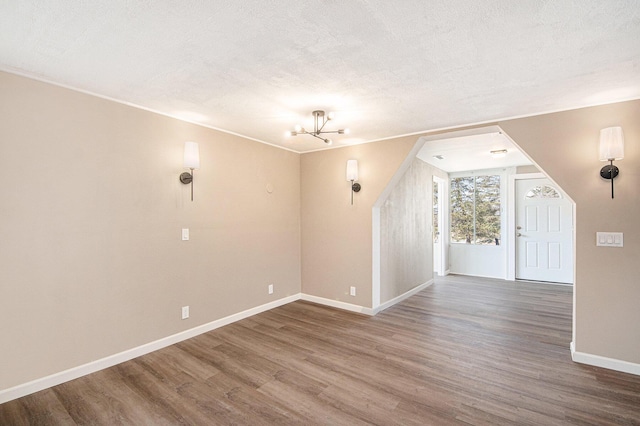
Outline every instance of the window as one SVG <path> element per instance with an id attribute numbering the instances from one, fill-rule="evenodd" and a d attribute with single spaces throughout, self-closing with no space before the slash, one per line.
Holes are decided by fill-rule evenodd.
<path id="1" fill-rule="evenodd" d="M 456 243 L 462 243 L 484 245 L 499 245 L 501 233 L 500 184 L 500 175 L 485 175 L 483 176 L 474 176 L 451 178 L 451 242 Z"/>
<path id="2" fill-rule="evenodd" d="M 559 193 L 553 188 L 549 186 L 543 185 L 545 186 L 537 186 L 528 191 L 525 197 L 526 199 L 541 198 L 551 199 L 552 198 L 561 198 Z"/>

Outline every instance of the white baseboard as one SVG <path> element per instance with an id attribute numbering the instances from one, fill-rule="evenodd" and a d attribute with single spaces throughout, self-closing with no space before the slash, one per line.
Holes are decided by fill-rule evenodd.
<path id="1" fill-rule="evenodd" d="M 373 316 L 374 314 L 373 309 L 367 307 L 334 300 L 306 294 L 302 293 L 300 298 L 303 300 L 328 306 L 353 312 L 355 312 Z"/>
<path id="2" fill-rule="evenodd" d="M 0 404 L 52 387 L 66 382 L 101 370 L 160 349 L 232 323 L 251 316 L 300 299 L 301 294 L 296 294 L 246 310 L 190 329 L 110 356 L 82 365 L 0 391 Z"/>
<path id="3" fill-rule="evenodd" d="M 414 295 L 433 284 L 434 280 L 432 279 L 410 290 L 403 294 L 383 303 L 377 307 L 372 310 L 374 315 L 402 301 Z"/>
<path id="4" fill-rule="evenodd" d="M 447 275 L 451 274 L 454 275 L 467 276 L 472 277 L 485 278 L 501 280 L 506 280 L 506 278 L 504 277 L 493 276 L 477 274 L 465 273 L 458 272 L 452 271 L 447 271 Z"/>
<path id="5" fill-rule="evenodd" d="M 570 345 L 572 361 L 584 364 L 600 367 L 617 371 L 636 375 L 640 375 L 640 364 L 633 363 L 625 361 L 575 351 L 575 346 L 573 341 Z"/>

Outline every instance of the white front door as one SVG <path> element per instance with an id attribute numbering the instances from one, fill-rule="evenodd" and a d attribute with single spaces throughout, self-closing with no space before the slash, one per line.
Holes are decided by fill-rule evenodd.
<path id="1" fill-rule="evenodd" d="M 516 180 L 516 279 L 564 283 L 573 283 L 573 206 L 547 178 L 531 179 Z"/>

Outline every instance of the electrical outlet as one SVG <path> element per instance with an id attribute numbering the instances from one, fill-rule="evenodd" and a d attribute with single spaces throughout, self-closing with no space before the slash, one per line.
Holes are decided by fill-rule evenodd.
<path id="1" fill-rule="evenodd" d="M 274 290 L 274 288 L 273 284 L 269 284 L 268 287 L 268 294 L 273 294 Z"/>
<path id="2" fill-rule="evenodd" d="M 189 318 L 189 306 L 183 306 L 182 309 L 182 318 L 183 320 Z"/>
<path id="3" fill-rule="evenodd" d="M 351 286 L 350 289 L 350 296 L 356 296 L 356 288 L 355 286 Z"/>
<path id="4" fill-rule="evenodd" d="M 182 240 L 185 241 L 189 240 L 189 229 L 187 228 L 183 228 L 182 231 Z"/>

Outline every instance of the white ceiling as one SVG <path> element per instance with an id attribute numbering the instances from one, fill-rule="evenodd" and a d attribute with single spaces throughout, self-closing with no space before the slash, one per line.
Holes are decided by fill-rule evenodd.
<path id="1" fill-rule="evenodd" d="M 323 142 L 307 135 L 286 139 L 283 133 L 299 123 L 311 129 L 311 110 L 322 109 L 336 111 L 336 118 L 328 128 L 349 127 L 352 134 L 333 138 L 335 147 L 423 131 L 610 102 L 640 98 L 640 6 L 637 0 L 485 0 L 481 1 L 457 0 L 350 1 L 320 0 L 200 1 L 159 2 L 124 0 L 78 2 L 69 0 L 0 2 L 0 68 L 85 91 L 301 152 L 326 148 Z"/>
<path id="2" fill-rule="evenodd" d="M 417 155 L 420 159 L 437 167 L 442 170 L 450 173 L 488 169 L 494 169 L 528 165 L 533 164 L 502 132 L 491 132 L 482 134 L 427 141 Z M 500 158 L 494 158 L 490 151 L 507 149 L 507 154 Z M 435 158 L 436 155 L 444 158 Z"/>

